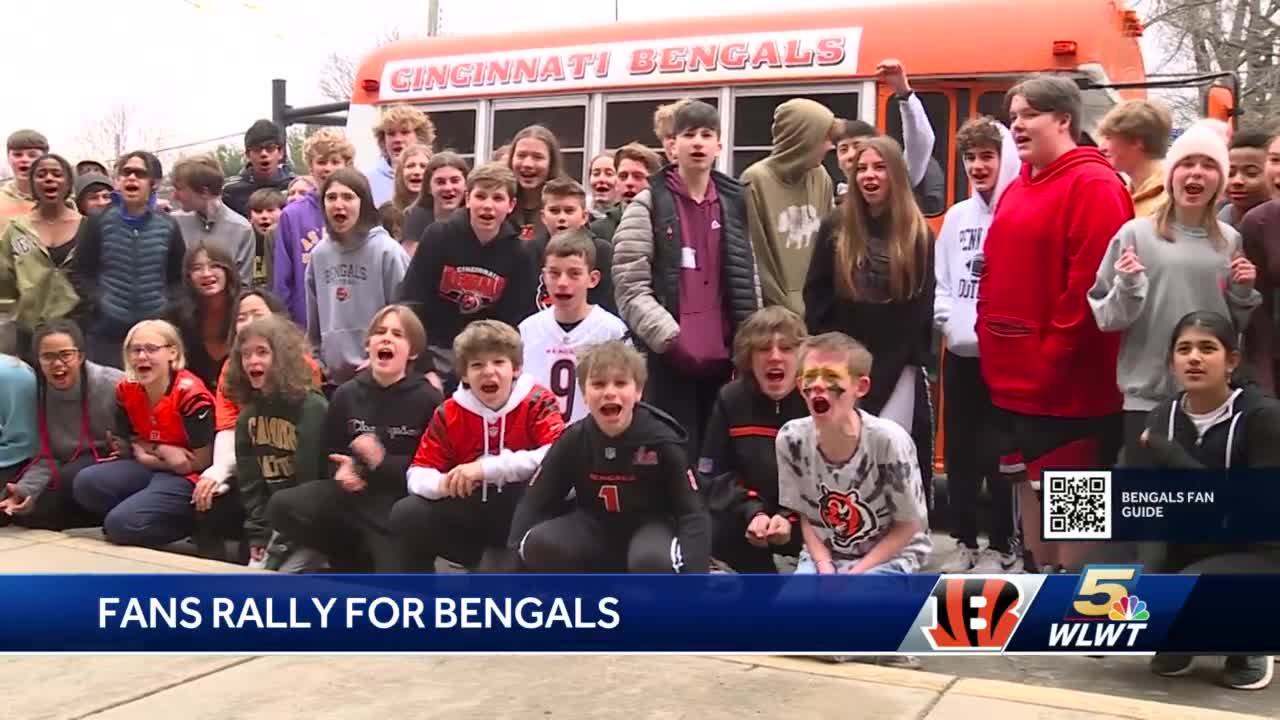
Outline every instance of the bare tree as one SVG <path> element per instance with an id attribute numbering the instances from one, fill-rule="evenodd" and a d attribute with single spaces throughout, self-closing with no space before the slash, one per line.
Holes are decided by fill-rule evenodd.
<path id="1" fill-rule="evenodd" d="M 103 159 L 110 163 L 125 153 L 135 149 L 158 150 L 166 139 L 166 134 L 161 130 L 146 125 L 138 120 L 136 109 L 130 105 L 118 104 L 107 109 L 99 116 L 85 122 L 79 139 L 84 151 L 91 157 Z"/>
<path id="2" fill-rule="evenodd" d="M 331 52 L 322 67 L 318 87 L 321 94 L 328 99 L 335 102 L 342 102 L 350 99 L 359 62 L 356 58 Z M 386 32 L 375 41 L 374 48 L 381 47 L 402 38 L 402 33 L 397 27 Z"/>
<path id="3" fill-rule="evenodd" d="M 1237 101 L 1247 121 L 1269 120 L 1280 107 L 1280 27 L 1277 23 L 1280 0 L 1154 0 L 1146 25 L 1153 29 L 1161 29 L 1167 34 L 1165 67 L 1172 62 L 1181 62 L 1184 68 L 1200 73 L 1236 72 L 1241 82 L 1241 93 Z"/>

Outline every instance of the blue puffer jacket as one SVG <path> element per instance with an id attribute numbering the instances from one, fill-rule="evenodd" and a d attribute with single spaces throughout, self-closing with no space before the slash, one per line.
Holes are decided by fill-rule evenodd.
<path id="1" fill-rule="evenodd" d="M 89 304 L 90 326 L 101 334 L 123 337 L 131 326 L 142 320 L 161 317 L 182 282 L 183 260 L 186 248 L 179 227 L 170 217 L 149 209 L 140 216 L 129 216 L 117 195 L 112 205 L 100 213 L 87 217 L 81 225 L 73 273 Z"/>

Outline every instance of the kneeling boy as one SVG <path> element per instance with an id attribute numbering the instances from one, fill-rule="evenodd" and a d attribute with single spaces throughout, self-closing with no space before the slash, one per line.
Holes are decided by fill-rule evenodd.
<path id="1" fill-rule="evenodd" d="M 917 571 L 932 547 L 927 531 L 927 509 L 914 445 L 909 434 L 894 422 L 880 419 L 857 408 L 858 402 L 870 389 L 871 354 L 860 343 L 841 333 L 825 333 L 807 341 L 802 351 L 799 387 L 811 416 L 788 422 L 780 431 L 776 443 L 780 505 L 799 514 L 804 543 L 796 573 L 907 573 Z"/>
<path id="2" fill-rule="evenodd" d="M 591 347 L 579 357 L 580 382 L 591 416 L 570 427 L 549 453 L 521 503 L 511 526 L 509 546 L 517 551 L 528 570 L 543 572 L 707 573 L 709 561 L 709 521 L 685 453 L 686 434 L 672 417 L 639 401 L 646 378 L 645 358 L 623 342 L 614 340 Z M 576 492 L 576 508 L 561 517 L 554 517 L 571 487 Z"/>
<path id="3" fill-rule="evenodd" d="M 515 328 L 495 320 L 477 320 L 455 338 L 453 349 L 463 385 L 434 413 L 407 474 L 409 495 L 395 504 L 390 522 L 401 543 L 411 571 L 433 572 L 438 556 L 471 568 L 490 570 L 503 557 L 513 513 L 527 483 L 565 427 L 558 402 L 549 390 L 536 384 L 531 376 L 522 374 L 522 342 Z"/>

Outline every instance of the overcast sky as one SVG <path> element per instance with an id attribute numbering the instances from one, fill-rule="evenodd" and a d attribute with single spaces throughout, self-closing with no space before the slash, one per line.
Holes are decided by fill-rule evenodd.
<path id="1" fill-rule="evenodd" d="M 316 88 L 327 55 L 332 52 L 357 57 L 369 50 L 380 36 L 397 27 L 403 35 L 426 34 L 428 0 L 2 0 L 9 88 L 0 110 L 0 135 L 21 127 L 35 127 L 49 136 L 52 145 L 76 159 L 84 131 L 105 108 L 122 103 L 135 109 L 138 123 L 160 134 L 167 146 L 230 134 L 236 142 L 253 119 L 270 115 L 270 80 L 278 76 L 289 80 L 289 99 L 296 106 L 325 101 Z M 450 34 L 613 22 L 615 5 L 609 0 L 442 0 L 442 30 Z M 679 16 L 694 4 L 687 0 L 617 0 L 622 20 Z M 698 0 L 698 14 L 745 13 L 780 9 L 779 0 Z M 795 6 L 850 5 L 849 0 L 796 0 Z"/>

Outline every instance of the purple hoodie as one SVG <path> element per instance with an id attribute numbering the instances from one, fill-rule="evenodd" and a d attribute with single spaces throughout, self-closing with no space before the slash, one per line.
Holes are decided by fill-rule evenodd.
<path id="1" fill-rule="evenodd" d="M 272 291 L 282 300 L 294 321 L 305 328 L 307 321 L 307 307 L 305 287 L 305 272 L 312 250 L 319 242 L 324 233 L 324 215 L 316 192 L 311 192 L 286 207 L 281 215 L 276 228 L 274 242 Z"/>

